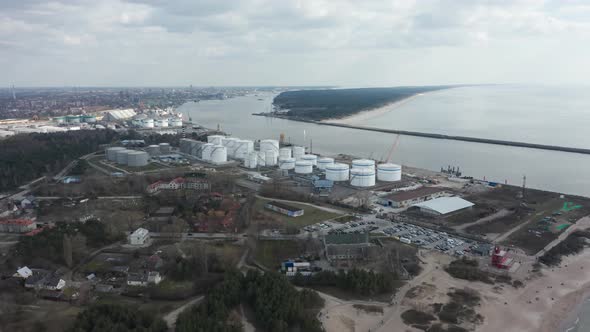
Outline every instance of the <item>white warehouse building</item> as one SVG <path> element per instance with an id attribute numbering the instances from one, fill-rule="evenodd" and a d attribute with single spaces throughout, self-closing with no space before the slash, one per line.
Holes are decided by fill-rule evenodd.
<path id="1" fill-rule="evenodd" d="M 149 239 L 149 231 L 143 228 L 139 228 L 129 235 L 129 243 L 132 245 L 144 245 Z"/>

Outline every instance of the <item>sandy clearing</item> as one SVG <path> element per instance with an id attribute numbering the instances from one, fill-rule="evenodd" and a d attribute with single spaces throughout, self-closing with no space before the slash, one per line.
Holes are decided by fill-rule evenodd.
<path id="1" fill-rule="evenodd" d="M 382 107 L 370 110 L 360 112 L 356 114 L 342 118 L 338 119 L 330 119 L 319 121 L 325 123 L 348 124 L 350 125 L 376 117 L 389 112 L 414 99 L 425 94 L 426 93 L 420 93 L 386 105 Z"/>

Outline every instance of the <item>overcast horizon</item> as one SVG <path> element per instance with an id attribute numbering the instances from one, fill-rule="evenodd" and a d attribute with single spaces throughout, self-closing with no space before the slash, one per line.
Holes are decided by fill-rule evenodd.
<path id="1" fill-rule="evenodd" d="M 132 86 L 142 87 L 175 86 L 379 86 L 514 83 L 521 84 L 585 84 L 590 73 L 585 59 L 590 55 L 590 5 L 582 1 L 501 0 L 492 2 L 463 0 L 330 1 L 208 0 L 196 2 L 189 0 L 106 0 L 102 1 L 76 0 L 53 1 L 23 0 L 11 2 L 0 1 L 0 64 L 4 68 L 1 86 L 85 86 L 89 87 Z"/>

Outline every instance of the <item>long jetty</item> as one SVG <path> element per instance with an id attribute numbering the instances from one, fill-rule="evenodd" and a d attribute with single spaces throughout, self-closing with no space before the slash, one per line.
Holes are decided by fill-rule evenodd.
<path id="1" fill-rule="evenodd" d="M 500 145 L 518 147 L 574 153 L 585 154 L 590 154 L 590 149 L 539 144 L 523 142 L 502 140 L 460 136 L 421 132 L 379 128 L 345 124 L 337 123 L 323 122 L 298 118 L 294 118 L 283 116 L 278 116 L 266 113 L 254 113 L 252 115 L 272 117 L 289 120 L 309 123 L 328 126 L 338 127 L 361 130 L 411 136 L 423 137 L 435 139 L 463 141 L 478 143 Z"/>

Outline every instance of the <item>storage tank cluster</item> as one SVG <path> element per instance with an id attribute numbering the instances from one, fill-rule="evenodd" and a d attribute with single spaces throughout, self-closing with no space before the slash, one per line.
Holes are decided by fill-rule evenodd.
<path id="1" fill-rule="evenodd" d="M 125 165 L 133 167 L 137 167 L 146 166 L 149 160 L 149 156 L 147 152 L 134 150 L 129 150 L 122 147 L 111 147 L 106 150 L 106 157 L 108 161 L 115 162 L 118 164 Z"/>
<path id="2" fill-rule="evenodd" d="M 313 171 L 313 164 L 311 161 L 305 160 L 300 160 L 295 162 L 295 173 L 300 174 L 311 174 Z"/>
<path id="3" fill-rule="evenodd" d="M 191 139 L 182 138 L 179 143 L 179 148 L 180 152 L 201 158 L 202 158 L 202 147 L 205 143 Z"/>
<path id="4" fill-rule="evenodd" d="M 159 127 L 157 128 L 174 127 L 182 127 L 183 123 L 181 119 L 177 117 L 171 118 L 163 118 L 161 119 L 147 118 L 145 114 L 140 114 L 130 121 L 133 126 L 147 128 L 152 128 Z"/>

